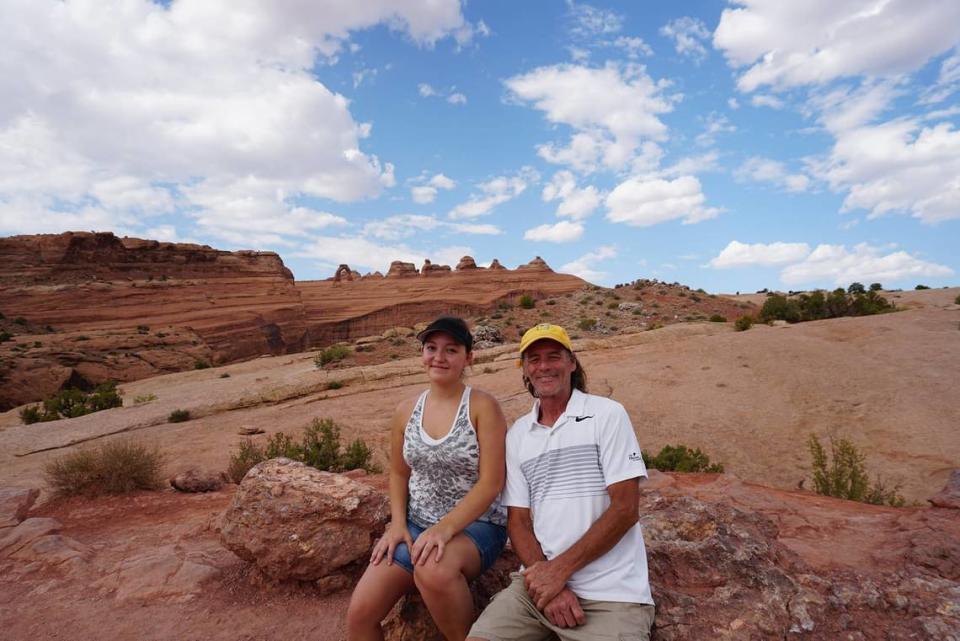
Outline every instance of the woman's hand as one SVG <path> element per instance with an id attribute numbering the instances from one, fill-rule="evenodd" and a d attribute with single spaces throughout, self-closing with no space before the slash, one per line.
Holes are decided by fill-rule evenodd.
<path id="1" fill-rule="evenodd" d="M 436 549 L 435 562 L 440 562 L 445 547 L 454 534 L 438 523 L 427 529 L 418 537 L 411 550 L 411 560 L 414 565 L 424 565 Z"/>
<path id="2" fill-rule="evenodd" d="M 412 554 L 413 546 L 413 541 L 405 523 L 391 522 L 384 534 L 377 542 L 374 546 L 371 554 L 370 563 L 377 566 L 385 557 L 388 565 L 392 565 L 395 549 L 401 543 L 405 543 Z"/>

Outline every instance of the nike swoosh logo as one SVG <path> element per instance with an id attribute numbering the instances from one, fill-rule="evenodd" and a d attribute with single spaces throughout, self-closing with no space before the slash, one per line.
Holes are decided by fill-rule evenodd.
<path id="1" fill-rule="evenodd" d="M 581 416 L 575 417 L 575 422 L 580 422 L 586 419 L 593 418 L 593 417 L 594 416 L 591 415 L 587 416 Z"/>

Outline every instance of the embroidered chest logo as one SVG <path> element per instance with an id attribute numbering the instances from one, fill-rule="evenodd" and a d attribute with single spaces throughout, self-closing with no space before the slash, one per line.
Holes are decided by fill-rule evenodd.
<path id="1" fill-rule="evenodd" d="M 580 416 L 574 417 L 574 421 L 578 423 L 582 421 L 593 417 L 592 415 L 588 415 L 586 416 Z"/>

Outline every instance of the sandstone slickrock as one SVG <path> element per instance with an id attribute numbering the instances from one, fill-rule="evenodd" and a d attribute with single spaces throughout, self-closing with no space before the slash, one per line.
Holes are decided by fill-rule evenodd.
<path id="1" fill-rule="evenodd" d="M 287 580 L 315 581 L 339 573 L 350 572 L 356 562 L 366 560 L 373 541 L 382 533 L 389 516 L 388 500 L 382 493 L 342 475 L 323 472 L 291 460 L 280 458 L 263 462 L 251 469 L 241 483 L 232 503 L 222 517 L 221 540 L 226 547 L 245 560 L 253 563 L 269 578 L 280 581 Z"/>
<path id="2" fill-rule="evenodd" d="M 104 594 L 113 594 L 116 601 L 163 599 L 181 601 L 193 599 L 204 589 L 204 585 L 220 575 L 225 564 L 216 549 L 185 549 L 182 545 L 170 544 L 128 557 L 118 563 L 102 578 L 94 584 Z"/>
<path id="3" fill-rule="evenodd" d="M 33 517 L 24 520 L 14 527 L 4 529 L 0 535 L 0 557 L 10 556 L 37 539 L 46 535 L 59 533 L 62 526 L 60 522 L 51 518 Z"/>
<path id="4" fill-rule="evenodd" d="M 949 478 L 943 489 L 937 494 L 927 500 L 934 506 L 939 507 L 960 509 L 960 468 L 952 470 Z"/>
<path id="5" fill-rule="evenodd" d="M 9 486 L 0 488 L 0 528 L 4 528 L 17 525 L 26 518 L 28 512 L 39 495 L 39 490 L 35 488 Z"/>
<path id="6" fill-rule="evenodd" d="M 169 480 L 170 485 L 178 491 L 190 493 L 216 491 L 222 488 L 223 482 L 220 474 L 208 471 L 193 468 L 178 474 Z"/>

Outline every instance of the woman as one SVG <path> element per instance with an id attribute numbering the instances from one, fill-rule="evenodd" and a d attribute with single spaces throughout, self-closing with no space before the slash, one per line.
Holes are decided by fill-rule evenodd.
<path id="1" fill-rule="evenodd" d="M 347 633 L 349 641 L 383 640 L 380 623 L 400 597 L 415 589 L 419 591 L 441 633 L 450 641 L 465 639 L 473 619 L 473 602 L 467 582 L 480 574 L 496 560 L 506 542 L 506 515 L 498 500 L 505 476 L 504 447 L 506 424 L 498 403 L 491 395 L 468 387 L 463 382 L 464 369 L 473 362 L 473 339 L 464 320 L 445 316 L 434 321 L 417 336 L 422 344 L 422 361 L 429 380 L 429 390 L 401 402 L 393 414 L 391 432 L 390 493 L 392 523 L 373 549 L 369 564 L 353 593 L 347 615 Z"/>

